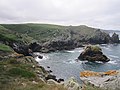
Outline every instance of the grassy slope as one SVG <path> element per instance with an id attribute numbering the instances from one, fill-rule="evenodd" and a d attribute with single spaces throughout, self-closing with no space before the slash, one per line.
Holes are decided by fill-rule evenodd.
<path id="1" fill-rule="evenodd" d="M 0 51 L 8 52 L 12 52 L 13 50 L 8 46 L 4 44 L 0 44 Z"/>
<path id="2" fill-rule="evenodd" d="M 28 43 L 32 43 L 30 42 L 36 41 L 31 37 L 27 36 L 29 35 L 23 33 L 23 34 L 13 31 L 15 30 L 11 30 L 8 28 L 3 27 L 5 26 L 0 25 L 0 39 L 1 41 L 14 42 L 23 42 L 27 44 Z"/>
<path id="3" fill-rule="evenodd" d="M 44 69 L 40 68 L 37 67 L 35 63 L 35 61 L 32 61 L 31 63 L 31 57 L 23 57 L 21 58 L 9 58 L 5 60 L 0 60 L 0 87 L 1 90 L 66 90 L 63 86 L 59 85 L 49 85 L 44 82 L 40 79 L 39 78 L 36 72 L 39 71 L 41 73 L 45 73 Z M 33 65 L 35 65 L 35 66 L 33 69 Z"/>
<path id="4" fill-rule="evenodd" d="M 88 27 L 83 25 L 79 26 L 62 26 L 58 25 L 46 24 L 2 24 L 3 27 L 16 32 L 29 35 L 31 37 L 39 41 L 39 42 L 43 42 L 55 39 L 59 39 L 60 38 L 64 39 L 71 38 L 70 33 L 73 32 L 74 32 L 74 35 L 71 37 L 76 38 L 87 38 L 85 37 L 89 38 L 90 36 L 94 36 L 93 35 L 96 30 L 96 29 Z"/>

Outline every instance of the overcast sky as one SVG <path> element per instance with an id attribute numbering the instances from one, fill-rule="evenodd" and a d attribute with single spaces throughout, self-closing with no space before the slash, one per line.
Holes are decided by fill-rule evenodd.
<path id="1" fill-rule="evenodd" d="M 65 25 L 86 25 L 100 28 L 107 29 L 119 29 L 120 31 L 120 0 L 0 0 L 0 23 L 24 23 L 28 22 L 33 23 L 31 22 L 44 23 L 49 23 Z"/>

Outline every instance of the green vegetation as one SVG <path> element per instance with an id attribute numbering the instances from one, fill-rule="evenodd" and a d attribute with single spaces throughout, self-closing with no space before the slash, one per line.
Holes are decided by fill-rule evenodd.
<path id="1" fill-rule="evenodd" d="M 89 48 L 91 51 L 96 52 L 100 52 L 102 50 L 99 46 L 95 45 L 91 45 L 86 47 Z"/>
<path id="2" fill-rule="evenodd" d="M 8 52 L 12 52 L 13 50 L 8 46 L 4 44 L 0 44 L 0 51 Z"/>
<path id="3" fill-rule="evenodd" d="M 9 73 L 14 76 L 19 76 L 27 78 L 32 78 L 33 77 L 34 79 L 35 75 L 34 73 L 24 69 L 22 69 L 18 67 L 14 68 L 13 68 L 9 70 Z"/>
<path id="4" fill-rule="evenodd" d="M 31 40 L 32 41 L 37 40 L 39 42 L 43 42 L 50 41 L 56 39 L 60 39 L 64 40 L 72 38 L 73 39 L 84 40 L 82 39 L 86 40 L 92 37 L 94 37 L 94 33 L 95 33 L 97 29 L 95 29 L 90 27 L 84 26 L 86 25 L 76 26 L 64 26 L 49 24 L 2 24 L 0 25 L 7 29 L 18 33 L 24 36 L 25 35 L 24 41 L 26 37 L 27 34 L 27 40 L 26 40 L 27 42 Z"/>
<path id="5" fill-rule="evenodd" d="M 5 60 L 0 60 L 0 89 L 3 90 L 67 90 L 61 85 L 49 85 L 44 82 L 46 81 L 41 80 L 39 77 L 36 72 L 38 71 L 44 75 L 46 75 L 47 74 L 45 70 L 41 67 L 37 67 L 37 65 L 36 65 L 34 60 L 32 60 L 32 57 L 23 57 L 19 58 L 9 58 Z M 33 67 L 34 66 L 36 67 Z"/>

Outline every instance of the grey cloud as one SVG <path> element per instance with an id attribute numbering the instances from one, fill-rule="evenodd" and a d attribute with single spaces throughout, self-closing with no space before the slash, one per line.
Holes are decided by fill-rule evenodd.
<path id="1" fill-rule="evenodd" d="M 108 29 L 120 29 L 119 20 L 120 22 L 120 11 L 119 13 L 120 5 L 120 0 L 0 0 L 0 23 L 19 23 L 30 22 L 51 23 L 67 25 L 76 25 L 85 24 L 91 26 L 103 28 Z"/>

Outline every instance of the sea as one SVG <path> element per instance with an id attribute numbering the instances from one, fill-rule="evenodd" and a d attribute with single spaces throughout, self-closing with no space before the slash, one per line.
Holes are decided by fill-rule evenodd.
<path id="1" fill-rule="evenodd" d="M 101 62 L 94 62 L 82 61 L 77 59 L 80 54 L 83 50 L 83 48 L 78 48 L 71 50 L 58 51 L 49 53 L 40 53 L 36 52 L 36 54 L 39 54 L 43 56 L 43 59 L 39 59 L 38 57 L 35 58 L 37 62 L 47 70 L 52 70 L 52 73 L 50 73 L 54 75 L 58 78 L 61 78 L 65 80 L 70 79 L 68 78 L 73 77 L 79 82 L 81 82 L 80 77 L 80 72 L 85 70 L 89 70 L 93 71 L 102 72 L 110 70 L 116 70 L 120 69 L 120 44 L 100 44 L 102 45 L 97 45 L 101 47 L 104 54 L 109 58 L 110 58 L 110 61 L 105 63 Z M 46 68 L 49 66 L 51 68 Z"/>

